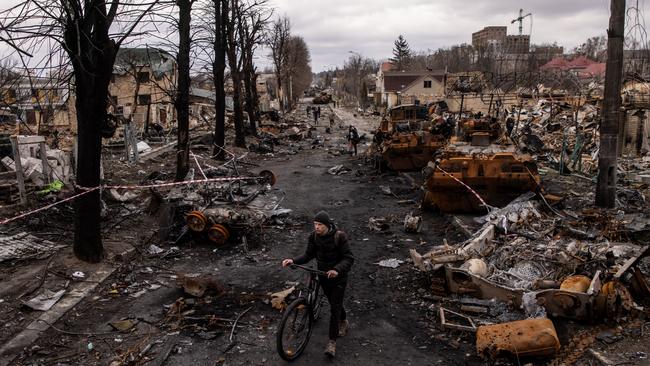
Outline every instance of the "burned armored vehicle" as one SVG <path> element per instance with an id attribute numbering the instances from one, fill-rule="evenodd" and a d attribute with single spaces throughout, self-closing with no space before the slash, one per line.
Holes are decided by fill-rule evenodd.
<path id="1" fill-rule="evenodd" d="M 375 136 L 371 150 L 376 164 L 381 169 L 386 168 L 397 171 L 417 171 L 426 166 L 433 158 L 435 153 L 446 144 L 446 138 L 435 122 L 430 121 L 426 106 L 416 105 L 401 105 L 393 108 L 389 111 L 388 118 L 383 120 L 379 129 L 375 132 Z"/>
<path id="2" fill-rule="evenodd" d="M 501 127 L 494 119 L 488 117 L 480 120 L 466 120 L 461 123 L 459 137 L 450 143 L 442 152 L 440 158 L 430 162 L 425 170 L 426 182 L 426 189 L 423 199 L 423 207 L 435 209 L 444 212 L 484 212 L 488 206 L 502 207 L 525 192 L 538 191 L 541 187 L 541 179 L 535 162 L 530 155 L 518 153 L 515 146 L 502 136 Z"/>

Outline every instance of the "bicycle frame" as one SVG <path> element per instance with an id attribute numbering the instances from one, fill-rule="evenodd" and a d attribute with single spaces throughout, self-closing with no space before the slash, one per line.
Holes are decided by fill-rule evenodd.
<path id="1" fill-rule="evenodd" d="M 316 294 L 318 289 L 320 285 L 320 281 L 318 275 L 314 273 L 310 273 L 310 276 L 308 288 L 307 300 L 310 306 L 314 307 L 316 300 Z"/>
<path id="2" fill-rule="evenodd" d="M 319 276 L 326 276 L 326 272 L 325 272 L 308 267 L 296 264 L 292 264 L 290 268 L 294 269 L 297 268 L 303 269 L 309 273 L 309 277 L 306 296 L 302 295 L 302 290 L 298 295 L 298 297 L 305 297 L 310 307 L 315 308 L 319 288 L 320 284 L 320 280 Z"/>

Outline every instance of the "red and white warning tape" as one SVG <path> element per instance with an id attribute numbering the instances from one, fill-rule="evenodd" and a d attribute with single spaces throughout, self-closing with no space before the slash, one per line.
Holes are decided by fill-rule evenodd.
<path id="1" fill-rule="evenodd" d="M 463 186 L 467 189 L 481 202 L 482 206 L 484 206 L 489 213 L 490 211 L 490 207 L 482 198 L 479 194 L 466 184 L 441 168 L 439 165 L 436 165 L 437 170 L 438 169 L 446 175 L 450 177 L 457 182 Z"/>
<path id="2" fill-rule="evenodd" d="M 181 186 L 185 185 L 204 184 L 218 182 L 251 181 L 250 180 L 258 179 L 261 177 L 230 177 L 228 178 L 215 178 L 205 179 L 166 183 L 134 186 L 124 185 L 110 185 L 95 187 L 85 187 L 77 186 L 75 187 L 83 192 L 81 192 L 72 196 L 48 205 L 26 212 L 20 214 L 14 217 L 8 218 L 0 221 L 0 225 L 4 225 L 9 223 L 49 209 L 61 204 L 72 201 L 78 198 L 97 190 L 113 189 L 132 190 L 141 190 L 153 188 L 159 188 Z"/>
<path id="3" fill-rule="evenodd" d="M 43 211 L 47 210 L 58 205 L 74 200 L 80 197 L 99 189 L 99 187 L 95 187 L 94 189 L 90 189 L 57 202 L 41 207 L 37 209 L 20 214 L 17 216 L 0 221 L 0 225 L 4 225 L 6 224 L 23 218 L 37 213 Z"/>
<path id="4" fill-rule="evenodd" d="M 198 184 L 203 184 L 219 182 L 249 181 L 259 179 L 261 178 L 257 176 L 251 176 L 249 177 L 233 177 L 215 178 L 192 180 L 185 181 L 145 185 L 108 185 L 99 187 L 102 189 L 112 189 L 135 190 L 140 190 L 154 188 L 160 188 L 180 186 Z M 98 188 L 75 186 L 81 190 L 87 190 L 96 189 Z"/>

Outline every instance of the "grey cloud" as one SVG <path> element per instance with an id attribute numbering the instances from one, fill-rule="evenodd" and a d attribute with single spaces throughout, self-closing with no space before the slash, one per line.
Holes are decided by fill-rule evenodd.
<path id="1" fill-rule="evenodd" d="M 313 70 L 318 71 L 331 66 L 340 65 L 351 55 L 347 51 L 355 51 L 374 58 L 385 58 L 390 57 L 394 39 L 402 33 L 414 50 L 422 51 L 471 42 L 471 33 L 490 25 L 506 25 L 510 34 L 517 33 L 517 25 L 509 22 L 517 16 L 519 8 L 533 13 L 532 43 L 556 42 L 566 48 L 572 48 L 591 36 L 604 34 L 608 24 L 609 10 L 609 0 L 533 0 L 525 1 L 509 0 L 489 1 L 415 0 L 398 3 L 393 0 L 334 0 L 326 2 L 291 0 L 275 0 L 278 14 L 287 14 L 291 19 L 294 33 L 304 37 L 311 49 Z M 523 28 L 526 34 L 530 31 L 529 19 L 526 19 Z M 645 10 L 647 1 L 641 1 L 640 6 Z"/>

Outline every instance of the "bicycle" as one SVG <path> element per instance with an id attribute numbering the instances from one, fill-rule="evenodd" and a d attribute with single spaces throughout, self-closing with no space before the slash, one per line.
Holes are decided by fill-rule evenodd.
<path id="1" fill-rule="evenodd" d="M 293 269 L 300 268 L 310 274 L 305 296 L 301 291 L 296 299 L 286 308 L 278 328 L 277 335 L 277 350 L 281 358 L 287 361 L 294 361 L 303 353 L 310 339 L 315 321 L 319 318 L 323 300 L 323 295 L 320 290 L 319 275 L 326 276 L 326 273 L 309 267 L 293 264 L 289 267 Z"/>

